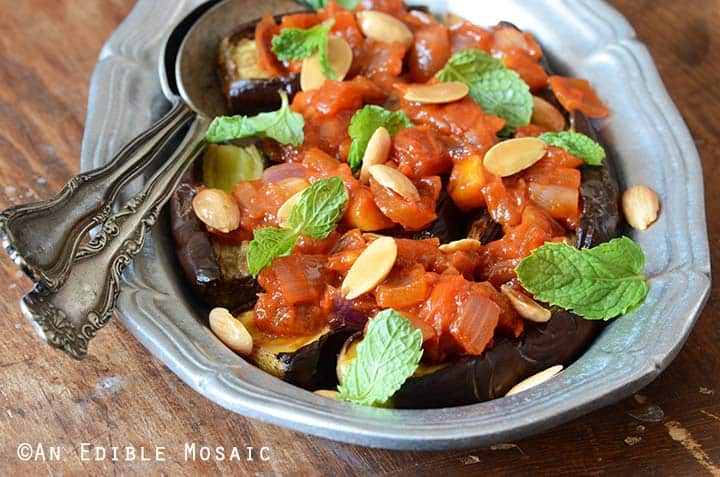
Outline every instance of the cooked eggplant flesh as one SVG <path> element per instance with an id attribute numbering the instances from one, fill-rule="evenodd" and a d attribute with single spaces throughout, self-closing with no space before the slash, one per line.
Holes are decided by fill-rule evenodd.
<path id="1" fill-rule="evenodd" d="M 282 103 L 277 91 L 285 91 L 291 99 L 300 89 L 299 75 L 293 73 L 280 77 L 273 77 L 259 66 L 257 46 L 255 40 L 255 27 L 257 22 L 250 22 L 239 27 L 223 39 L 220 44 L 218 54 L 218 72 L 229 113 L 236 114 L 252 115 L 262 112 L 277 110 Z"/>

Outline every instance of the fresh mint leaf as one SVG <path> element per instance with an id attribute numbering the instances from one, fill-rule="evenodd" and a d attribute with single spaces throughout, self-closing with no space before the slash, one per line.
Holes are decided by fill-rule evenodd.
<path id="1" fill-rule="evenodd" d="M 564 243 L 547 243 L 533 251 L 531 255 L 522 260 L 515 269 L 522 286 L 539 300 L 573 312 L 587 319 L 602 319 L 607 320 L 625 313 L 639 305 L 647 295 L 648 289 L 645 276 L 642 272 L 644 264 L 644 255 L 641 248 L 629 238 L 621 237 L 588 249 L 577 249 Z"/>
<path id="2" fill-rule="evenodd" d="M 276 258 L 289 255 L 292 251 L 298 238 L 298 234 L 295 230 L 270 227 L 266 227 L 254 231 L 252 240 L 249 245 L 246 257 L 249 272 L 254 278 L 258 275 L 260 271 L 271 263 Z"/>
<path id="3" fill-rule="evenodd" d="M 338 78 L 329 60 L 327 49 L 329 32 L 335 20 L 331 20 L 308 29 L 289 28 L 283 29 L 279 35 L 275 35 L 272 40 L 272 50 L 280 61 L 290 61 L 303 59 L 311 56 L 317 52 L 318 53 L 323 75 L 327 78 L 333 80 Z"/>
<path id="4" fill-rule="evenodd" d="M 421 331 L 414 328 L 410 321 L 397 311 L 388 309 L 379 313 L 370 322 L 365 336 L 357 347 L 357 357 L 349 363 L 339 387 L 340 398 L 354 403 L 371 406 L 385 404 L 416 370 L 423 352 Z"/>
<path id="5" fill-rule="evenodd" d="M 255 230 L 247 252 L 247 263 L 249 272 L 255 277 L 276 258 L 290 254 L 301 235 L 316 239 L 324 239 L 334 230 L 343 213 L 345 205 L 348 200 L 348 194 L 341 177 L 335 176 L 316 181 L 301 194 L 299 202 L 294 206 L 289 219 L 290 228 L 277 228 L 271 227 Z"/>
<path id="6" fill-rule="evenodd" d="M 361 166 L 363 157 L 369 141 L 375 130 L 381 127 L 385 127 L 392 137 L 402 129 L 413 126 L 412 122 L 403 111 L 390 111 L 375 105 L 367 105 L 354 113 L 348 131 L 352 141 L 349 153 L 348 163 L 353 170 L 357 170 Z"/>
<path id="7" fill-rule="evenodd" d="M 241 115 L 216 117 L 211 123 L 205 136 L 206 140 L 211 143 L 216 143 L 254 136 L 271 138 L 281 143 L 296 146 L 302 145 L 304 138 L 304 119 L 302 115 L 291 110 L 289 106 L 288 98 L 285 92 L 279 91 L 282 101 L 280 110 L 272 112 L 261 113 L 252 117 Z"/>
<path id="8" fill-rule="evenodd" d="M 326 7 L 328 3 L 328 0 L 303 0 L 300 2 L 316 10 L 319 10 Z M 336 3 L 340 5 L 343 8 L 349 11 L 353 11 L 358 5 L 360 0 L 336 0 Z"/>
<path id="9" fill-rule="evenodd" d="M 589 137 L 582 133 L 566 131 L 560 132 L 546 132 L 538 137 L 549 145 L 562 148 L 583 161 L 589 165 L 598 166 L 602 165 L 602 160 L 606 157 L 606 153 L 602 146 Z"/>
<path id="10" fill-rule="evenodd" d="M 348 194 L 341 177 L 337 176 L 320 180 L 316 182 L 302 193 L 298 202 L 294 207 L 289 218 L 290 228 L 301 230 L 303 235 L 316 239 L 322 239 L 328 236 L 335 228 L 342 215 L 348 199 Z"/>
<path id="11" fill-rule="evenodd" d="M 505 119 L 507 128 L 514 128 L 526 125 L 530 122 L 533 104 L 528 85 L 523 81 L 517 73 L 505 67 L 501 62 L 482 50 L 461 50 L 453 55 L 442 69 L 435 76 L 443 82 L 458 81 L 465 83 L 470 89 L 469 94 L 483 109 L 486 114 L 493 114 Z"/>

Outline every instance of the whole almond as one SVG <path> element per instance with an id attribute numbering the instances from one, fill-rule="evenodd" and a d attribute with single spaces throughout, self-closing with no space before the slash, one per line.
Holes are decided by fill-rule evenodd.
<path id="1" fill-rule="evenodd" d="M 541 323 L 549 321 L 552 316 L 550 310 L 540 305 L 536 301 L 524 294 L 514 289 L 512 286 L 506 284 L 501 286 L 501 291 L 510 301 L 513 306 L 520 316 L 530 321 Z"/>
<path id="2" fill-rule="evenodd" d="M 336 80 L 342 81 L 349 70 L 353 60 L 353 53 L 349 44 L 342 38 L 330 35 L 328 39 L 328 48 L 327 53 L 330 64 L 337 77 Z M 317 53 L 303 60 L 300 78 L 300 83 L 302 91 L 307 91 L 320 88 L 327 79 L 323 73 L 319 57 Z"/>
<path id="3" fill-rule="evenodd" d="M 198 218 L 209 227 L 224 233 L 228 233 L 238 228 L 240 223 L 240 210 L 238 205 L 232 196 L 223 190 L 209 188 L 202 190 L 196 194 L 192 201 L 192 206 L 195 213 Z"/>
<path id="4" fill-rule="evenodd" d="M 481 249 L 482 245 L 480 241 L 475 239 L 469 238 L 464 238 L 444 244 L 439 245 L 439 251 L 446 253 L 451 253 L 459 251 L 477 251 Z"/>
<path id="5" fill-rule="evenodd" d="M 551 131 L 559 132 L 564 130 L 566 122 L 562 113 L 549 102 L 542 98 L 533 95 L 533 108 L 531 120 L 532 123 L 543 127 Z"/>
<path id="6" fill-rule="evenodd" d="M 627 221 L 632 227 L 638 230 L 645 230 L 656 221 L 660 207 L 660 201 L 657 193 L 649 187 L 643 184 L 639 184 L 631 187 L 624 192 L 622 198 L 622 205 L 624 214 Z"/>
<path id="7" fill-rule="evenodd" d="M 277 219 L 278 226 L 282 228 L 287 228 L 289 224 L 289 219 L 293 209 L 299 201 L 301 196 L 305 189 L 303 189 L 295 193 L 284 202 L 279 208 L 276 215 Z"/>
<path id="8" fill-rule="evenodd" d="M 383 236 L 375 240 L 367 246 L 354 262 L 347 274 L 341 286 L 341 293 L 346 299 L 351 300 L 356 298 L 366 293 L 374 288 L 384 280 L 390 272 L 394 264 L 397 257 L 397 245 L 394 239 L 390 237 Z"/>
<path id="9" fill-rule="evenodd" d="M 383 127 L 378 127 L 369 140 L 362 161 L 362 165 L 359 176 L 360 181 L 364 183 L 368 182 L 370 177 L 369 168 L 374 165 L 378 164 L 382 164 L 386 162 L 390 152 L 392 142 L 391 137 L 387 129 Z"/>
<path id="10" fill-rule="evenodd" d="M 403 174 L 396 169 L 382 164 L 376 164 L 368 168 L 369 175 L 381 185 L 393 191 L 409 200 L 418 201 L 421 199 L 418 191 L 414 184 Z"/>
<path id="11" fill-rule="evenodd" d="M 441 82 L 432 84 L 421 84 L 408 86 L 405 90 L 404 97 L 406 100 L 429 104 L 440 104 L 453 102 L 462 99 L 469 93 L 469 89 L 467 85 L 461 82 Z"/>
<path id="12" fill-rule="evenodd" d="M 383 12 L 372 10 L 357 12 L 356 15 L 361 32 L 367 37 L 377 41 L 388 43 L 397 42 L 403 43 L 405 46 L 409 46 L 414 37 L 412 32 L 406 24 L 393 16 Z"/>
<path id="13" fill-rule="evenodd" d="M 503 141 L 496 144 L 488 150 L 484 157 L 483 163 L 488 172 L 501 177 L 509 176 L 517 173 L 533 165 L 545 155 L 547 147 L 546 142 L 534 137 L 524 137 L 520 138 L 515 138 Z"/>
<path id="14" fill-rule="evenodd" d="M 509 396 L 529 389 L 547 381 L 558 375 L 563 369 L 563 365 L 555 365 L 525 379 L 514 386 L 504 395 Z"/>
<path id="15" fill-rule="evenodd" d="M 209 318 L 210 328 L 219 339 L 232 350 L 242 355 L 248 355 L 252 352 L 253 346 L 253 339 L 249 332 L 241 321 L 237 319 L 225 308 L 215 308 L 210 311 Z"/>

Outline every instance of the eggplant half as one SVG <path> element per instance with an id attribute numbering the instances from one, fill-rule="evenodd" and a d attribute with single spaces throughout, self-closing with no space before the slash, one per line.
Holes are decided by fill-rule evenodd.
<path id="1" fill-rule="evenodd" d="M 281 101 L 277 91 L 285 91 L 291 99 L 300 89 L 299 75 L 291 73 L 286 76 L 273 77 L 259 66 L 257 45 L 255 39 L 255 28 L 258 21 L 253 21 L 240 26 L 221 40 L 218 53 L 218 72 L 229 113 L 234 114 L 254 115 L 261 112 L 277 110 L 281 105 Z M 278 16 L 276 22 L 282 17 Z"/>

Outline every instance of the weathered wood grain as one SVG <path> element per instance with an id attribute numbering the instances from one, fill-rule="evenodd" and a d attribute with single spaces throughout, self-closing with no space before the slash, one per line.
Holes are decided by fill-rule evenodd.
<path id="1" fill-rule="evenodd" d="M 80 364 L 40 343 L 16 306 L 20 296 L 30 286 L 4 254 L 0 256 L 0 475 L 194 475 L 221 474 L 342 475 L 410 474 L 441 475 L 687 475 L 720 474 L 720 290 L 716 287 L 687 344 L 667 371 L 638 395 L 543 434 L 507 445 L 461 452 L 394 452 L 361 448 L 305 436 L 235 415 L 198 396 L 144 350 L 118 322 L 111 322 L 94 342 L 91 356 Z M 0 0 L 0 208 L 33 199 L 49 197 L 77 170 L 90 76 L 102 43 L 132 7 L 132 0 Z M 718 175 L 720 138 L 720 3 L 716 0 L 611 0 L 625 14 L 653 54 L 666 85 L 689 126 L 702 157 L 705 174 L 706 200 L 713 264 L 720 259 L 720 181 Z M 165 447 L 166 462 L 82 462 L 79 447 L 84 442 L 105 446 Z M 184 461 L 184 443 L 210 446 L 269 447 L 270 460 L 246 462 Z M 25 443 L 63 446 L 62 462 L 20 462 L 16 455 L 18 444 Z"/>

